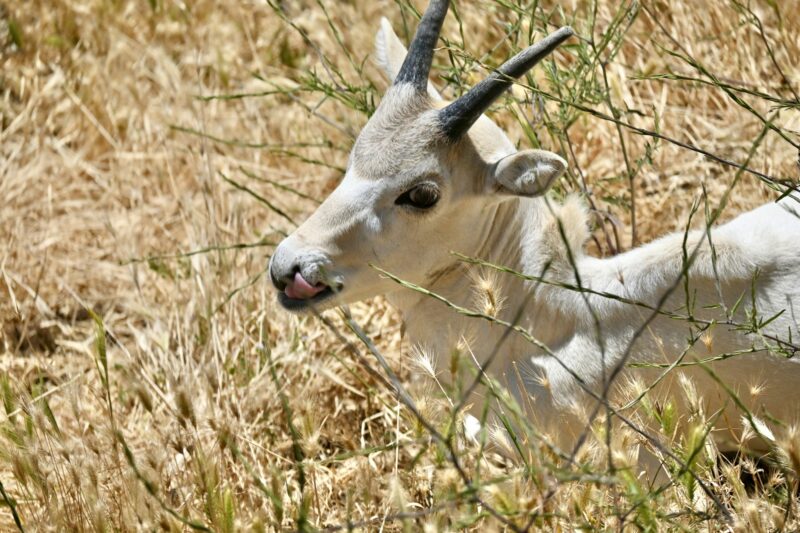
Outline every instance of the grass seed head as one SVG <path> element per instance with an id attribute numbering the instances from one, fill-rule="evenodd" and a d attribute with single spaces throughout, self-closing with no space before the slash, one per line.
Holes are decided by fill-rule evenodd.
<path id="1" fill-rule="evenodd" d="M 435 356 L 431 350 L 421 345 L 415 345 L 412 350 L 412 360 L 417 368 L 423 372 L 427 376 L 433 379 L 436 379 L 436 368 L 437 368 Z"/>
<path id="2" fill-rule="evenodd" d="M 788 427 L 784 432 L 783 438 L 778 441 L 778 448 L 787 464 L 792 471 L 796 480 L 800 479 L 800 427 L 794 423 Z"/>
<path id="3" fill-rule="evenodd" d="M 473 274 L 473 296 L 477 310 L 490 317 L 497 317 L 503 309 L 505 298 L 502 294 L 502 287 L 499 278 L 498 272 L 494 270 L 483 269 L 476 275 Z"/>
<path id="4" fill-rule="evenodd" d="M 180 387 L 176 392 L 175 396 L 176 406 L 180 415 L 182 422 L 190 421 L 192 425 L 196 425 L 194 405 L 191 397 L 184 387 Z"/>

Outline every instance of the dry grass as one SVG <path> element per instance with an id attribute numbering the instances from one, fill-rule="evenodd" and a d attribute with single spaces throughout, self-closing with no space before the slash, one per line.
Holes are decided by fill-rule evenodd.
<path id="1" fill-rule="evenodd" d="M 279 309 L 263 275 L 272 247 L 338 183 L 351 141 L 386 85 L 368 59 L 379 15 L 387 15 L 399 30 L 414 19 L 405 1 L 283 2 L 285 20 L 266 2 L 87 0 L 31 0 L 0 3 L 1 105 L 0 162 L 0 364 L 5 412 L 0 418 L 0 476 L 6 496 L 0 499 L 0 530 L 14 528 L 12 508 L 30 530 L 307 529 L 362 523 L 361 528 L 501 528 L 474 494 L 516 523 L 556 529 L 616 527 L 765 530 L 800 527 L 781 473 L 753 493 L 740 487 L 737 470 L 748 465 L 715 463 L 712 450 L 696 461 L 699 474 L 731 510 L 729 525 L 690 478 L 657 494 L 627 471 L 574 482 L 562 478 L 545 451 L 531 450 L 533 469 L 480 460 L 478 450 L 464 449 L 462 463 L 478 488 L 475 494 L 387 388 L 319 319 L 290 316 Z M 751 3 L 774 53 L 773 62 L 754 23 L 734 2 L 662 2 L 645 0 L 607 67 L 607 91 L 600 67 L 587 87 L 599 91 L 574 101 L 638 127 L 659 132 L 732 161 L 745 162 L 764 122 L 781 103 L 734 89 L 756 112 L 747 110 L 721 88 L 725 85 L 792 101 L 800 87 L 800 2 Z M 596 254 L 631 246 L 631 210 L 625 156 L 632 167 L 643 161 L 633 181 L 638 242 L 683 226 L 703 183 L 715 203 L 735 177 L 735 169 L 662 140 L 649 161 L 643 156 L 652 139 L 623 128 L 626 154 L 614 123 L 551 101 L 543 108 L 521 103 L 530 93 L 519 89 L 496 118 L 524 144 L 531 143 L 513 115 L 536 118 L 541 144 L 570 154 L 573 175 L 561 188 L 574 191 L 584 179 L 598 210 L 618 221 L 616 241 L 609 221 L 597 229 Z M 515 34 L 513 2 L 484 0 L 458 3 L 467 54 L 491 65 L 510 54 L 509 41 L 526 44 L 526 21 Z M 780 179 L 795 178 L 800 111 L 784 106 L 749 161 L 748 167 Z M 379 299 L 354 306 L 353 313 L 405 381 L 414 367 L 394 312 Z M 764 182 L 745 172 L 732 193 L 724 219 L 777 196 Z M 538 7 L 537 28 L 546 14 L 589 35 L 592 3 L 574 1 Z M 668 51 L 677 42 L 717 79 L 711 84 L 638 77 L 669 73 L 710 79 Z M 436 61 L 453 82 L 472 83 L 486 71 L 456 54 L 457 68 L 440 52 Z M 604 1 L 598 4 L 595 38 L 599 41 L 620 7 Z M 418 396 L 422 412 L 442 423 L 440 400 L 431 390 Z M 789 432 L 784 447 L 795 471 L 800 464 L 799 439 Z M 453 16 L 444 27 L 454 51 L 463 41 Z M 676 449 L 691 450 L 692 434 L 674 436 Z M 617 451 L 633 447 L 632 435 L 618 433 Z M 599 441 L 586 449 L 585 461 L 605 454 Z M 559 54 L 560 65 L 576 64 L 577 49 Z"/>

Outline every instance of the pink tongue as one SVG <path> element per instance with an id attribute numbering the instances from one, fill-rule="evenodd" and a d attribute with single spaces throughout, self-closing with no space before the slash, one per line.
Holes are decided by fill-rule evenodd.
<path id="1" fill-rule="evenodd" d="M 298 271 L 295 275 L 294 280 L 286 286 L 285 291 L 286 296 L 293 299 L 309 299 L 321 292 L 326 288 L 326 285 L 319 283 L 317 285 L 313 286 L 308 283 Z"/>

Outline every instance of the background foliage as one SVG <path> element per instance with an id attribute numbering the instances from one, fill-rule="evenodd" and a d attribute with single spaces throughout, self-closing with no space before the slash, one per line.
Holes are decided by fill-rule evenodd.
<path id="1" fill-rule="evenodd" d="M 353 138 L 378 102 L 385 83 L 370 59 L 379 16 L 387 16 L 406 42 L 424 2 L 350 1 L 7 0 L 0 5 L 0 394 L 0 530 L 123 530 L 417 529 L 499 528 L 796 529 L 795 492 L 800 442 L 793 433 L 780 442 L 788 467 L 762 476 L 748 492 L 739 473 L 757 468 L 749 460 L 721 461 L 702 432 L 675 433 L 661 405 L 640 416 L 659 417 L 665 437 L 698 477 L 679 472 L 663 487 L 642 484 L 627 453 L 636 437 L 622 432 L 608 450 L 602 438 L 586 444 L 580 470 L 564 468 L 547 450 L 529 442 L 521 465 L 502 460 L 458 439 L 437 389 L 421 387 L 413 392 L 418 411 L 433 425 L 426 428 L 399 403 L 376 364 L 336 310 L 320 318 L 291 316 L 279 309 L 263 272 L 273 247 L 337 185 Z M 560 24 L 571 24 L 582 36 L 531 73 L 491 114 L 521 146 L 540 146 L 565 154 L 571 167 L 555 194 L 582 193 L 596 216 L 591 253 L 608 256 L 685 225 L 695 201 L 724 206 L 722 220 L 777 197 L 776 188 L 797 178 L 800 3 L 796 1 L 593 1 L 461 0 L 445 25 L 432 79 L 452 98 L 517 50 Z M 402 340 L 398 316 L 379 298 L 352 307 L 353 322 L 362 326 L 403 384 L 425 368 Z M 607 472 L 603 459 L 612 452 L 632 467 Z M 446 446 L 432 438 L 431 428 L 455 436 Z"/>

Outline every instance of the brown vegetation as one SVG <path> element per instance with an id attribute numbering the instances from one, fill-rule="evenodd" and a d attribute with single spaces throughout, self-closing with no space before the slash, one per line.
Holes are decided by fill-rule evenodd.
<path id="1" fill-rule="evenodd" d="M 14 528 L 14 513 L 28 530 L 260 529 L 345 527 L 349 519 L 367 529 L 429 526 L 433 529 L 501 527 L 388 388 L 321 320 L 281 312 L 264 272 L 272 247 L 338 183 L 352 141 L 386 84 L 369 60 L 379 16 L 388 16 L 402 37 L 416 22 L 406 1 L 334 1 L 7 0 L 0 4 L 0 370 L 4 410 L 0 417 L 0 530 Z M 525 146 L 536 131 L 543 146 L 568 154 L 572 171 L 559 190 L 588 192 L 599 214 L 594 253 L 607 254 L 632 246 L 631 191 L 638 243 L 685 226 L 691 205 L 706 192 L 713 207 L 737 177 L 736 169 L 666 140 L 658 141 L 604 119 L 610 115 L 780 180 L 797 178 L 800 2 L 739 5 L 737 1 L 643 1 L 639 7 L 599 1 L 592 32 L 592 2 L 542 3 L 536 12 L 534 37 L 542 35 L 543 20 L 573 24 L 580 35 L 619 41 L 619 48 L 584 86 L 597 94 L 564 97 L 604 116 L 552 102 L 530 104 L 530 91 L 516 86 L 512 97 L 492 115 Z M 537 474 L 523 473 L 518 465 L 479 461 L 479 451 L 465 448 L 462 459 L 480 498 L 515 523 L 562 529 L 636 526 L 725 529 L 724 517 L 689 477 L 656 495 L 630 473 L 565 480 L 542 450 L 531 451 Z M 461 1 L 444 27 L 451 55 L 438 51 L 436 83 L 451 97 L 527 41 L 532 9 L 527 2 Z M 798 526 L 790 484 L 800 463 L 797 436 L 789 431 L 782 441 L 790 466 L 747 493 L 737 473 L 750 464 L 717 462 L 712 449 L 696 460 L 699 474 L 730 510 L 733 528 L 762 530 Z M 379 298 L 353 307 L 353 313 L 404 381 L 414 369 L 396 314 Z M 744 171 L 731 194 L 723 219 L 778 196 L 764 180 Z M 435 421 L 441 400 L 431 391 L 419 393 L 420 410 Z M 590 46 L 585 43 L 558 53 L 558 64 L 568 70 Z M 584 460 L 606 456 L 601 441 L 588 446 Z M 674 435 L 676 448 L 687 449 L 695 435 Z M 553 94 L 542 67 L 531 78 Z M 622 433 L 613 445 L 630 447 L 632 436 Z M 342 318 L 334 310 L 325 315 L 339 328 Z M 765 118 L 775 124 L 762 138 Z M 631 190 L 626 162 L 635 173 Z"/>

